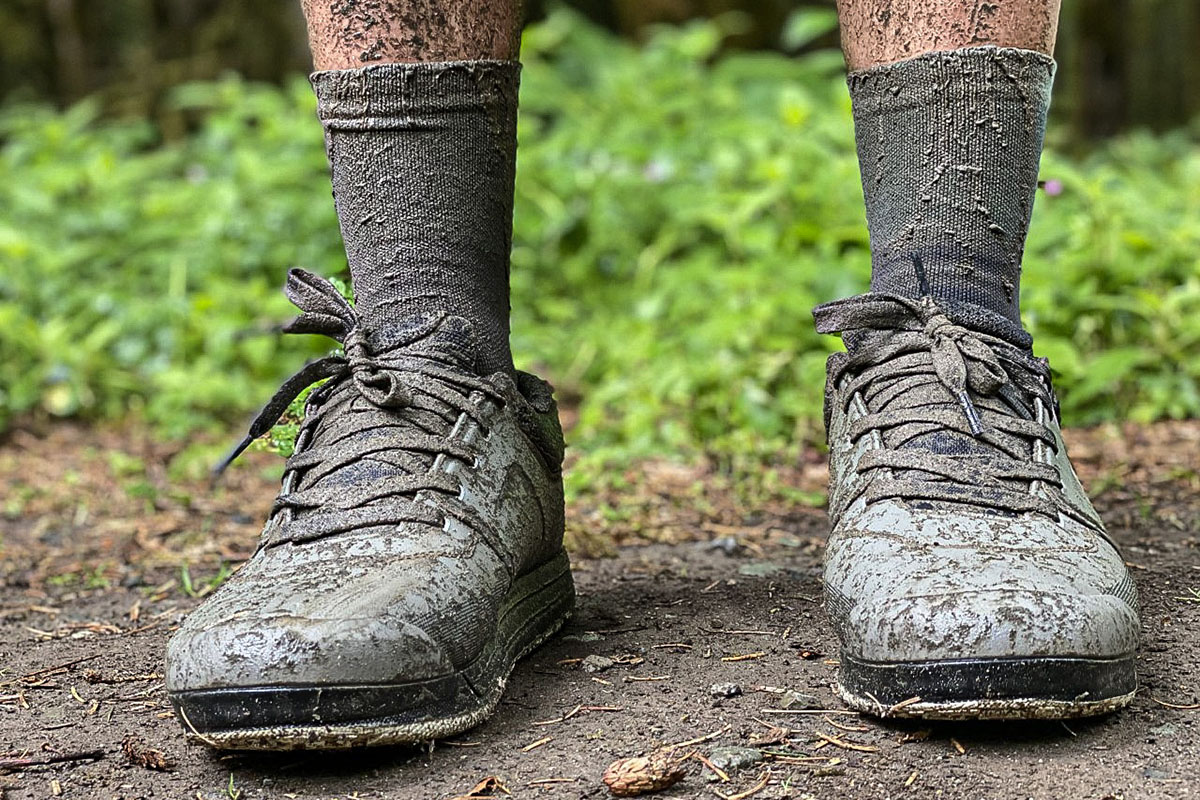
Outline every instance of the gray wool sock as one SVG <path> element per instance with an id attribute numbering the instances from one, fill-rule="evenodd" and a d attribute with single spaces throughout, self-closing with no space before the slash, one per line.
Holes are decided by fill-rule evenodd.
<path id="1" fill-rule="evenodd" d="M 938 299 L 978 305 L 1019 323 L 1019 282 L 1023 250 L 1033 202 L 1054 70 L 1054 60 L 1037 52 L 1009 48 L 977 47 L 931 54 L 850 74 L 849 81 L 872 253 L 872 290 L 916 297 L 924 291 L 914 255 L 919 257 L 929 293 Z"/>
<path id="2" fill-rule="evenodd" d="M 481 375 L 513 370 L 509 339 L 509 258 L 511 245 L 519 63 L 477 60 L 470 62 L 372 65 L 361 69 L 317 72 L 311 78 L 318 100 L 318 114 L 325 128 L 335 204 L 349 262 L 357 310 L 368 332 L 434 312 L 463 317 L 471 323 L 473 366 Z"/>

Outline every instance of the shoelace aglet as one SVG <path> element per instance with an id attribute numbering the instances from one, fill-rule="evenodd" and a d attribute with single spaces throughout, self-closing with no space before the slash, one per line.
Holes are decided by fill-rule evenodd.
<path id="1" fill-rule="evenodd" d="M 967 391 L 964 389 L 959 391 L 957 398 L 960 405 L 964 411 L 969 423 L 972 435 L 976 437 L 980 436 L 984 431 L 984 426 L 976 408 L 970 398 Z"/>
<path id="2" fill-rule="evenodd" d="M 215 488 L 222 475 L 230 465 L 242 452 L 246 450 L 256 437 L 252 434 L 247 434 L 224 458 L 213 467 L 210 473 L 209 484 L 210 489 Z"/>

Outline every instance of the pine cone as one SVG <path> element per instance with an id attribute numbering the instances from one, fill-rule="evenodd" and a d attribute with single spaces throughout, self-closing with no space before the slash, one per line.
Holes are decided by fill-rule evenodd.
<path id="1" fill-rule="evenodd" d="M 663 790 L 672 786 L 682 780 L 686 774 L 684 766 L 692 754 L 680 754 L 677 749 L 668 747 L 657 750 L 647 756 L 619 759 L 610 765 L 603 776 L 603 781 L 613 795 L 620 797 L 631 797 Z"/>

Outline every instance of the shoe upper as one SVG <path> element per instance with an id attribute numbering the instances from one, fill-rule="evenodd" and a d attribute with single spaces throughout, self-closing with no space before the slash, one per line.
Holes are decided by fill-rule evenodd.
<path id="1" fill-rule="evenodd" d="M 561 553 L 563 528 L 562 439 L 550 387 L 530 374 L 478 376 L 469 368 L 469 325 L 461 317 L 439 316 L 411 320 L 391 330 L 361 334 L 353 309 L 326 280 L 298 269 L 289 274 L 288 294 L 304 311 L 287 331 L 329 333 L 344 343 L 345 353 L 312 363 L 284 386 L 251 427 L 251 438 L 269 430 L 293 397 L 317 378 L 328 379 L 310 393 L 294 454 L 287 461 L 283 483 L 253 557 L 184 623 L 168 645 L 167 682 L 168 691 L 254 686 L 393 683 L 438 678 L 476 659 L 494 631 L 504 598 L 516 578 Z"/>
<path id="2" fill-rule="evenodd" d="M 954 321 L 929 296 L 918 300 L 893 295 L 871 294 L 819 306 L 814 312 L 820 332 L 841 332 L 848 349 L 829 358 L 825 414 L 830 452 L 830 511 L 833 527 L 827 550 L 825 577 L 828 610 L 847 654 L 861 660 L 882 662 L 1051 656 L 1118 657 L 1136 650 L 1139 627 L 1136 592 L 1125 565 L 1074 473 L 1062 440 L 1046 361 L 1034 358 L 1026 346 Z"/>

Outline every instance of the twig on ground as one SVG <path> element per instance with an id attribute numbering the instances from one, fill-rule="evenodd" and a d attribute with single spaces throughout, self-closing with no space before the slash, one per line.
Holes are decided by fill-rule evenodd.
<path id="1" fill-rule="evenodd" d="M 530 787 L 544 786 L 567 783 L 574 783 L 578 782 L 579 778 L 553 778 L 546 778 L 529 781 L 526 785 Z"/>
<path id="2" fill-rule="evenodd" d="M 729 781 L 729 775 L 710 761 L 707 757 L 697 752 L 692 756 L 698 761 L 717 776 L 721 782 L 725 783 Z"/>
<path id="3" fill-rule="evenodd" d="M 566 721 L 581 713 L 596 712 L 620 712 L 625 708 L 613 706 L 578 705 L 561 717 L 554 719 L 533 722 L 532 724 L 540 726 L 556 724 Z"/>
<path id="4" fill-rule="evenodd" d="M 17 771 L 33 767 L 80 761 L 90 761 L 102 759 L 105 755 L 103 749 L 83 752 L 70 753 L 34 758 L 6 758 L 0 759 L 0 770 L 9 771 Z"/>
<path id="5" fill-rule="evenodd" d="M 769 769 L 764 769 L 759 780 L 755 785 L 744 791 L 739 793 L 726 795 L 714 789 L 715 793 L 724 800 L 743 800 L 759 792 L 767 786 L 771 777 L 771 773 Z"/>
<path id="6" fill-rule="evenodd" d="M 760 713 L 769 714 L 788 714 L 811 715 L 819 714 L 838 715 L 859 715 L 860 712 L 851 710 L 841 709 L 762 709 Z"/>
<path id="7" fill-rule="evenodd" d="M 66 671 L 71 667 L 100 657 L 100 653 L 91 655 L 80 658 L 54 666 L 45 668 L 17 677 L 5 680 L 0 682 L 0 688 L 4 688 L 19 683 L 26 682 L 34 678 L 47 676 L 51 674 L 55 674 Z"/>
<path id="8" fill-rule="evenodd" d="M 778 635 L 777 631 L 755 630 L 742 630 L 714 629 L 706 628 L 701 626 L 700 630 L 705 633 L 715 635 L 761 635 L 774 637 Z"/>
<path id="9" fill-rule="evenodd" d="M 827 743 L 843 749 L 852 750 L 862 752 L 878 752 L 880 748 L 872 745 L 866 745 L 849 741 L 817 731 L 815 735 Z"/>
<path id="10" fill-rule="evenodd" d="M 668 746 L 674 748 L 682 748 L 711 741 L 730 731 L 732 726 L 727 725 L 717 731 L 682 742 Z"/>
<path id="11" fill-rule="evenodd" d="M 1164 701 L 1151 697 L 1150 699 L 1161 706 L 1168 708 L 1179 710 L 1195 710 L 1200 709 L 1200 703 L 1188 704 L 1177 704 Z"/>
<path id="12" fill-rule="evenodd" d="M 836 720 L 831 719 L 826 721 L 832 726 L 841 730 L 849 732 L 867 732 L 871 730 L 869 727 L 845 725 L 837 722 Z"/>

